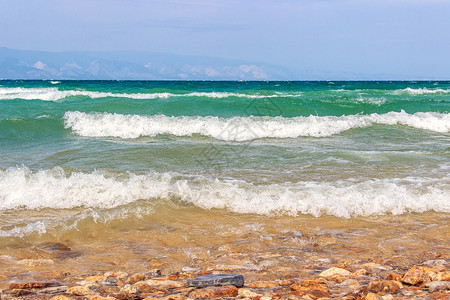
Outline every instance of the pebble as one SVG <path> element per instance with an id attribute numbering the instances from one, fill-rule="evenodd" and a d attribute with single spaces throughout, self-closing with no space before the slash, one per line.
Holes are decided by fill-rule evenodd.
<path id="1" fill-rule="evenodd" d="M 434 293 L 432 292 L 443 290 L 450 290 L 450 282 L 448 281 L 433 281 L 425 284 L 425 287 L 427 287 L 429 292 Z"/>
<path id="2" fill-rule="evenodd" d="M 176 281 L 170 280 L 162 280 L 154 279 L 151 279 L 144 281 L 149 285 L 156 288 L 163 289 L 176 288 L 185 287 L 186 284 L 183 282 Z"/>
<path id="3" fill-rule="evenodd" d="M 397 281 L 389 280 L 375 280 L 377 281 L 372 281 L 368 286 L 367 290 L 370 292 L 375 292 L 375 293 L 384 295 L 387 294 L 394 294 L 396 293 L 403 287 L 401 283 Z"/>
<path id="4" fill-rule="evenodd" d="M 72 287 L 67 290 L 66 293 L 72 294 L 78 296 L 84 296 L 94 294 L 90 289 L 84 286 L 74 286 L 76 287 Z"/>
<path id="5" fill-rule="evenodd" d="M 136 273 L 134 274 L 129 276 L 125 281 L 126 284 L 133 284 L 138 282 L 141 281 L 145 280 L 145 275 L 141 273 Z"/>
<path id="6" fill-rule="evenodd" d="M 112 286 L 117 286 L 118 280 L 116 278 L 112 277 L 107 277 L 109 278 L 104 279 L 102 282 L 103 285 Z"/>
<path id="7" fill-rule="evenodd" d="M 237 287 L 242 287 L 244 284 L 244 277 L 239 274 L 207 274 L 187 281 L 187 286 L 190 287 L 201 288 L 211 286 L 229 286 L 231 285 Z"/>
<path id="8" fill-rule="evenodd" d="M 195 273 L 200 271 L 200 268 L 188 267 L 183 267 L 181 270 L 181 272 L 186 273 Z"/>
<path id="9" fill-rule="evenodd" d="M 192 294 L 193 298 L 197 298 L 206 299 L 210 298 L 227 297 L 236 297 L 238 294 L 238 289 L 234 286 L 211 286 L 211 287 L 199 289 L 194 290 L 191 294 Z"/>
<path id="10" fill-rule="evenodd" d="M 324 281 L 310 280 L 304 280 L 290 286 L 290 289 L 295 291 L 296 290 L 321 290 L 323 291 L 328 292 L 328 288 L 326 283 Z"/>
<path id="11" fill-rule="evenodd" d="M 341 268 L 335 267 L 333 267 L 323 271 L 319 274 L 319 276 L 324 277 L 330 277 L 338 275 L 341 276 L 348 276 L 352 274 L 347 270 Z"/>
<path id="12" fill-rule="evenodd" d="M 450 299 L 450 274 L 442 260 L 416 261 L 415 267 L 411 261 L 410 268 L 401 261 L 397 264 L 394 257 L 389 260 L 389 267 L 365 261 L 354 261 L 336 258 L 327 265 L 323 262 L 320 267 L 313 263 L 307 264 L 295 258 L 284 260 L 285 256 L 280 256 L 280 265 L 263 269 L 259 266 L 254 270 L 251 264 L 247 264 L 248 257 L 240 261 L 234 259 L 235 266 L 250 266 L 240 274 L 208 274 L 208 267 L 188 269 L 184 267 L 181 271 L 187 273 L 172 273 L 178 269 L 164 270 L 164 277 L 161 270 L 129 274 L 121 271 L 95 275 L 83 276 L 58 273 L 53 273 L 55 277 L 46 275 L 42 277 L 38 271 L 29 277 L 11 276 L 4 279 L 13 278 L 18 281 L 2 283 L 0 293 L 0 299 L 51 299 L 55 300 L 76 299 L 98 300 L 147 299 L 169 300 L 192 299 L 233 298 L 255 300 L 288 299 L 317 299 L 328 298 L 349 300 L 362 299 L 388 300 L 397 299 Z M 207 274 L 193 279 L 194 274 Z M 244 274 L 248 285 L 244 287 Z M 23 278 L 36 278 L 25 282 Z M 439 266 L 432 269 L 424 266 Z M 46 278 L 40 282 L 37 278 Z M 317 260 L 316 256 L 309 261 Z"/>
<path id="13" fill-rule="evenodd" d="M 435 280 L 440 281 L 450 281 L 450 271 L 445 271 L 443 272 L 439 272 L 436 276 Z"/>
<path id="14" fill-rule="evenodd" d="M 383 300 L 383 297 L 380 296 L 376 294 L 372 293 L 368 293 L 365 299 L 368 300 Z"/>
<path id="15" fill-rule="evenodd" d="M 238 296 L 241 298 L 253 298 L 259 296 L 258 294 L 254 292 L 249 289 L 244 288 L 240 288 L 238 291 Z"/>
<path id="16" fill-rule="evenodd" d="M 257 281 L 249 283 L 246 285 L 251 288 L 258 289 L 269 288 L 273 288 L 279 285 L 278 282 L 270 281 Z"/>
<path id="17" fill-rule="evenodd" d="M 431 281 L 437 276 L 439 272 L 433 269 L 425 267 L 417 266 L 416 266 L 412 268 L 402 277 L 402 282 L 407 283 L 413 285 L 417 285 L 423 282 L 427 282 Z"/>

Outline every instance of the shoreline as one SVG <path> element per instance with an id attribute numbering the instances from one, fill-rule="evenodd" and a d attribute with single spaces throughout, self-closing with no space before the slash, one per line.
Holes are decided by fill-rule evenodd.
<path id="1" fill-rule="evenodd" d="M 279 256 L 263 255 L 259 257 L 267 264 L 262 269 L 255 264 L 229 265 L 219 265 L 207 268 L 198 268 L 184 267 L 178 272 L 173 273 L 157 268 L 142 272 L 130 274 L 116 270 L 103 273 L 77 274 L 63 274 L 56 271 L 36 272 L 33 280 L 18 277 L 8 283 L 8 276 L 1 274 L 0 279 L 5 282 L 1 285 L 1 299 L 116 299 L 207 299 L 214 298 L 265 299 L 326 299 L 330 298 L 343 299 L 450 299 L 450 259 L 442 257 L 442 252 L 437 249 L 433 252 L 421 253 L 421 263 L 407 265 L 408 258 L 397 256 L 379 263 L 365 260 L 361 261 L 343 258 L 333 261 L 317 258 L 312 265 L 312 261 L 304 261 L 288 267 L 276 267 L 277 261 L 284 259 Z M 225 286 L 215 287 L 207 286 L 197 289 L 185 286 L 188 281 L 205 274 L 242 274 L 246 280 L 243 287 Z M 243 254 L 230 252 L 230 256 L 235 259 Z"/>
<path id="2" fill-rule="evenodd" d="M 332 217 L 272 217 L 193 211 L 176 214 L 172 208 L 148 219 L 133 223 L 126 219 L 123 223 L 89 224 L 80 225 L 79 231 L 61 233 L 51 232 L 41 236 L 10 239 L 0 250 L 0 281 L 1 299 L 50 299 L 58 295 L 72 299 L 133 299 L 231 298 L 270 299 L 315 299 L 319 298 L 358 299 L 449 299 L 450 248 L 447 243 L 450 233 L 447 213 L 434 213 L 343 219 Z M 242 274 L 246 282 L 243 288 L 215 288 L 193 289 L 185 287 L 186 281 L 205 274 Z M 416 283 L 404 278 L 408 272 L 418 278 Z M 330 268 L 338 273 L 321 277 L 321 273 Z M 80 295 L 73 286 L 92 294 Z"/>

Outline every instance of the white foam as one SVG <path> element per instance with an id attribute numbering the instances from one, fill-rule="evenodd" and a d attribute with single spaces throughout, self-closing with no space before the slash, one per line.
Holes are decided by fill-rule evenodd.
<path id="1" fill-rule="evenodd" d="M 16 99 L 33 100 L 56 101 L 75 96 L 85 96 L 93 99 L 97 98 L 114 97 L 119 98 L 142 99 L 166 99 L 170 97 L 197 97 L 220 98 L 236 97 L 241 98 L 257 99 L 281 97 L 296 97 L 301 96 L 301 93 L 268 95 L 224 92 L 200 92 L 182 93 L 178 94 L 165 92 L 151 93 L 123 93 L 101 92 L 81 90 L 60 90 L 57 88 L 24 88 L 20 87 L 14 88 L 8 88 L 0 87 L 0 100 L 9 100 Z"/>
<path id="2" fill-rule="evenodd" d="M 443 94 L 450 93 L 450 90 L 438 88 L 437 89 L 419 88 L 416 89 L 407 87 L 409 88 L 407 88 L 402 90 L 400 90 L 400 92 L 414 95 L 433 94 Z"/>
<path id="3" fill-rule="evenodd" d="M 158 197 L 164 197 L 164 193 L 168 192 L 169 177 L 148 175 L 142 176 L 131 174 L 123 181 L 98 172 L 88 173 L 73 173 L 68 175 L 59 167 L 49 170 L 34 172 L 24 166 L 0 171 L 0 210 L 25 208 L 30 209 L 55 208 L 59 209 L 81 207 L 97 207 L 108 208 L 129 203 L 141 199 L 148 199 Z"/>
<path id="4" fill-rule="evenodd" d="M 262 138 L 295 138 L 304 136 L 319 137 L 331 136 L 353 128 L 359 128 L 368 127 L 374 124 L 399 125 L 405 125 L 421 129 L 444 133 L 448 133 L 450 129 L 450 113 L 419 112 L 414 114 L 409 114 L 403 111 L 383 114 L 336 116 L 317 116 L 286 118 L 280 117 L 237 117 L 229 118 L 190 116 L 171 117 L 163 115 L 146 116 L 103 113 L 86 113 L 76 111 L 64 113 L 65 128 L 71 128 L 73 132 L 81 136 L 92 137 L 102 137 L 137 138 L 143 136 L 155 136 L 161 134 L 168 134 L 178 136 L 190 136 L 198 134 L 226 141 L 244 141 Z"/>
<path id="5" fill-rule="evenodd" d="M 141 200 L 148 203 L 178 199 L 205 209 L 219 208 L 239 213 L 250 213 L 270 215 L 276 214 L 287 215 L 310 214 L 314 216 L 329 215 L 345 218 L 363 216 L 389 214 L 420 213 L 428 211 L 450 212 L 449 175 L 437 179 L 416 177 L 355 180 L 344 180 L 329 182 L 304 181 L 293 183 L 259 185 L 241 180 L 221 180 L 206 176 L 191 177 L 166 173 L 105 175 L 99 172 L 85 173 L 78 172 L 67 174 L 60 168 L 33 172 L 24 166 L 0 171 L 0 210 L 54 208 L 58 209 L 75 208 L 104 208 L 109 209 Z M 42 231 L 42 226 L 34 226 L 33 231 L 37 228 Z"/>

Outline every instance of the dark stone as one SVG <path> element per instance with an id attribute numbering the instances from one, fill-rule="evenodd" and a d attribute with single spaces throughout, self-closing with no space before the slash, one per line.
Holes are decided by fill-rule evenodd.
<path id="1" fill-rule="evenodd" d="M 102 285 L 103 284 L 107 286 L 117 286 L 117 284 L 118 280 L 116 278 L 112 277 L 110 277 L 106 278 L 106 279 L 102 281 Z"/>
<path id="2" fill-rule="evenodd" d="M 72 251 L 71 248 L 64 244 L 58 243 L 44 243 L 37 247 L 36 249 L 38 253 L 44 257 L 49 258 L 64 259 L 71 258 L 75 258 L 81 256 L 81 252 Z"/>
<path id="3" fill-rule="evenodd" d="M 210 286 L 223 286 L 230 285 L 238 287 L 242 287 L 244 284 L 244 279 L 243 275 L 237 274 L 208 274 L 192 279 L 193 280 L 188 280 L 186 286 L 189 287 L 202 288 Z"/>

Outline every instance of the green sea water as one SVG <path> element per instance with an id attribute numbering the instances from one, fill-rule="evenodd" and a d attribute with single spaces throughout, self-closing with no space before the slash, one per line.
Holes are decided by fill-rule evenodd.
<path id="1" fill-rule="evenodd" d="M 375 215 L 421 213 L 429 211 L 450 213 L 449 183 L 450 155 L 450 82 L 242 82 L 54 81 L 0 81 L 0 236 L 21 236 L 34 232 L 45 232 L 58 217 L 38 216 L 28 222 L 14 217 L 15 212 L 37 212 L 49 209 L 60 211 L 110 211 L 120 208 L 129 213 L 156 214 L 155 205 L 190 206 L 206 211 L 217 209 L 243 214 L 335 216 L 341 218 Z"/>

